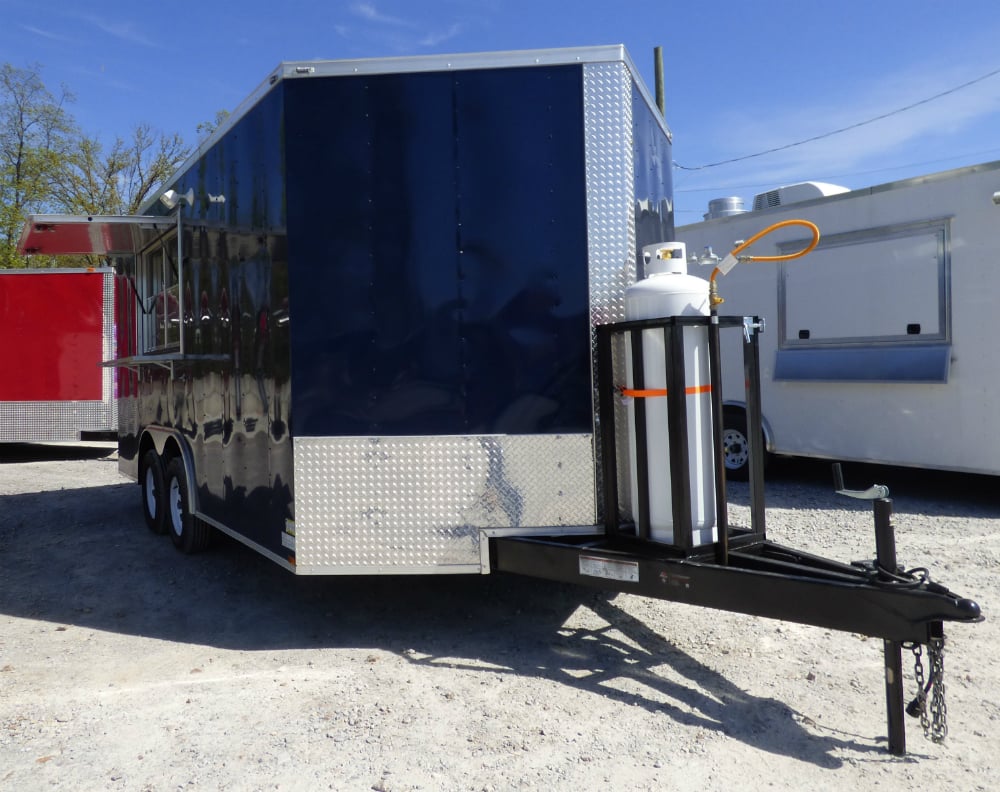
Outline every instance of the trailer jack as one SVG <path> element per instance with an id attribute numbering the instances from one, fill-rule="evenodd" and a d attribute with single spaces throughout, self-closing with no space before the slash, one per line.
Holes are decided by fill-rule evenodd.
<path id="1" fill-rule="evenodd" d="M 709 321 L 709 317 L 674 317 L 598 327 L 598 378 L 604 519 L 604 532 L 580 536 L 494 537 L 491 541 L 492 569 L 866 635 L 883 639 L 889 752 L 898 756 L 906 753 L 904 712 L 920 718 L 927 736 L 939 743 L 947 734 L 943 673 L 945 621 L 973 623 L 983 620 L 979 605 L 932 581 L 927 571 L 898 568 L 888 488 L 876 486 L 862 493 L 844 489 L 839 467 L 835 469 L 835 488 L 839 493 L 873 501 L 877 554 L 873 561 L 843 563 L 768 541 L 764 524 L 762 460 L 756 330 L 744 339 L 750 450 L 751 527 L 728 527 L 725 512 L 720 510 L 718 540 L 694 547 L 690 533 L 678 532 L 673 545 L 649 540 L 645 527 L 625 518 L 619 507 L 618 460 L 621 454 L 613 372 L 623 370 L 613 359 L 612 346 L 616 336 L 657 328 L 666 334 L 668 393 L 683 394 L 683 372 L 670 365 L 670 349 L 679 350 L 686 327 Z M 687 484 L 685 410 L 681 409 L 669 435 L 670 473 L 675 525 L 691 524 L 690 488 Z M 914 652 L 918 695 L 904 708 L 902 649 Z M 721 435 L 721 390 L 716 379 L 713 418 L 717 437 Z M 743 317 L 714 317 L 717 327 L 746 327 Z M 715 479 L 724 504 L 724 475 Z M 925 645 L 930 668 L 926 678 L 922 662 Z M 642 454 L 642 435 L 637 434 L 637 453 Z"/>

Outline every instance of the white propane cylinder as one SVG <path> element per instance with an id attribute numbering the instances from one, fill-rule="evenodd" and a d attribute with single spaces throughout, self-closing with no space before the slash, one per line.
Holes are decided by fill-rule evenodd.
<path id="1" fill-rule="evenodd" d="M 684 329 L 684 354 L 690 483 L 692 545 L 713 543 L 717 538 L 711 405 L 712 400 L 707 328 L 688 327 Z M 655 319 L 676 316 L 709 316 L 709 282 L 687 274 L 686 249 L 684 243 L 671 242 L 643 247 L 647 276 L 625 290 L 625 314 L 627 320 Z M 667 398 L 660 396 L 646 396 L 645 403 L 650 536 L 655 541 L 678 545 L 674 533 L 669 448 Z M 642 332 L 643 390 L 666 390 L 664 332 L 658 329 Z M 636 448 L 632 443 L 630 481 L 634 515 L 638 523 L 639 513 Z M 636 438 L 634 402 L 627 407 L 630 436 Z M 629 386 L 635 388 L 630 351 L 626 355 L 626 370 Z"/>

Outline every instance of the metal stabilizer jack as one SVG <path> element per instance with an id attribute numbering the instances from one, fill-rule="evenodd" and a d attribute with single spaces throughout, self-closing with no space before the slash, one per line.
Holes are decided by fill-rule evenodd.
<path id="1" fill-rule="evenodd" d="M 939 620 L 929 623 L 927 640 L 923 642 L 903 642 L 884 639 L 884 653 L 886 673 L 886 695 L 888 719 L 888 744 L 890 752 L 897 755 L 905 755 L 905 730 L 903 715 L 902 649 L 907 648 L 913 652 L 915 660 L 915 676 L 918 689 L 916 697 L 905 707 L 905 713 L 913 717 L 919 717 L 926 737 L 937 743 L 943 742 L 947 734 L 944 674 L 944 637 L 943 622 Z M 926 569 L 906 571 L 897 566 L 894 530 L 891 522 L 892 504 L 886 485 L 874 485 L 863 491 L 845 489 L 841 463 L 834 463 L 833 470 L 835 492 L 858 499 L 873 501 L 876 538 L 875 574 L 878 581 L 886 585 L 932 586 Z M 925 682 L 922 660 L 924 643 L 926 643 L 931 667 L 931 678 Z M 930 718 L 927 702 L 931 693 Z"/>
<path id="2" fill-rule="evenodd" d="M 876 539 L 876 574 L 878 580 L 891 582 L 898 574 L 894 531 L 891 522 L 892 507 L 888 487 L 884 485 L 874 485 L 863 491 L 845 489 L 841 464 L 836 462 L 833 466 L 834 487 L 837 494 L 873 502 Z M 904 755 L 906 751 L 905 728 L 903 717 L 902 642 L 884 638 L 883 645 L 885 668 L 885 687 L 888 734 L 888 750 L 895 755 Z"/>
<path id="3" fill-rule="evenodd" d="M 864 500 L 873 500 L 889 497 L 889 488 L 885 485 L 876 484 L 863 491 L 846 489 L 844 483 L 842 468 L 840 463 L 834 463 L 833 467 L 834 485 L 834 490 L 838 494 L 857 499 Z"/>
<path id="4" fill-rule="evenodd" d="M 759 354 L 756 329 L 744 338 L 744 374 L 747 391 L 747 423 L 750 445 L 750 529 L 730 526 L 720 519 L 718 541 L 695 546 L 690 531 L 677 530 L 677 526 L 692 526 L 688 469 L 680 470 L 688 456 L 685 410 L 678 410 L 669 434 L 670 478 L 676 537 L 673 544 L 655 541 L 631 520 L 619 491 L 618 459 L 628 459 L 628 448 L 618 448 L 616 425 L 619 421 L 616 373 L 623 370 L 621 336 L 661 328 L 668 356 L 688 327 L 709 323 L 709 318 L 675 317 L 663 320 L 643 320 L 599 327 L 597 337 L 601 487 L 603 529 L 587 535 L 567 536 L 494 537 L 491 541 L 491 569 L 866 635 L 885 641 L 889 752 L 905 754 L 905 739 L 901 655 L 903 644 L 941 647 L 944 621 L 972 623 L 982 620 L 979 605 L 918 574 L 897 569 L 888 488 L 875 488 L 858 494 L 874 502 L 876 537 L 876 561 L 844 564 L 767 540 L 763 502 L 763 456 L 759 396 Z M 667 392 L 684 393 L 682 382 L 668 359 Z M 721 329 L 748 327 L 742 317 L 711 317 Z M 716 476 L 717 497 L 724 499 L 725 476 Z M 932 684 L 942 665 L 936 660 L 931 671 Z M 943 702 L 930 708 L 943 713 Z M 641 483 L 638 498 L 645 498 Z M 717 379 L 712 389 L 722 389 Z"/>

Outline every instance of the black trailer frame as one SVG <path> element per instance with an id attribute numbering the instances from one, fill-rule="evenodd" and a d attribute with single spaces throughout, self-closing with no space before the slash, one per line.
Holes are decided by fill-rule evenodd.
<path id="1" fill-rule="evenodd" d="M 604 325 L 597 328 L 597 385 L 599 405 L 604 534 L 597 537 L 499 537 L 492 540 L 491 565 L 493 569 L 872 636 L 884 641 L 889 752 L 898 755 L 906 754 L 901 653 L 904 644 L 941 646 L 944 621 L 973 623 L 983 619 L 978 604 L 926 579 L 914 578 L 897 567 L 889 497 L 874 497 L 877 558 L 872 562 L 841 563 L 768 541 L 765 524 L 758 336 L 763 327 L 758 317 L 719 317 L 676 317 Z M 642 331 L 663 331 L 667 378 L 669 467 L 673 497 L 674 545 L 651 541 L 647 517 L 635 522 L 622 518 L 619 507 L 619 460 L 624 453 L 615 439 L 622 385 L 615 382 L 616 357 L 631 349 L 634 389 L 642 389 Z M 692 533 L 676 526 L 691 526 L 687 412 L 684 408 L 684 333 L 707 325 L 709 335 L 716 498 L 718 506 L 718 540 L 710 545 L 692 546 Z M 750 460 L 751 527 L 729 527 L 726 513 L 719 342 L 720 328 L 742 329 Z M 639 501 L 648 503 L 644 400 L 635 399 L 635 436 Z M 920 692 L 910 714 L 920 714 L 923 701 Z M 627 335 L 632 341 L 627 346 L 620 341 Z"/>

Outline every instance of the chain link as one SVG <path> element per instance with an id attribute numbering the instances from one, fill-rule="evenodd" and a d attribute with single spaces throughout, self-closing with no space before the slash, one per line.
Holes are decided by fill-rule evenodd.
<path id="1" fill-rule="evenodd" d="M 928 640 L 928 660 L 930 668 L 930 685 L 926 683 L 922 659 L 923 655 L 923 648 L 921 644 L 912 644 L 911 649 L 914 656 L 914 674 L 918 689 L 916 703 L 924 735 L 936 743 L 943 743 L 947 735 L 947 708 L 945 700 L 944 667 L 944 637 L 937 637 Z M 930 691 L 930 707 L 926 702 Z"/>
<path id="2" fill-rule="evenodd" d="M 931 639 L 928 645 L 928 657 L 932 682 L 931 700 L 930 704 L 931 716 L 931 731 L 930 736 L 933 743 L 943 743 L 948 733 L 947 720 L 947 709 L 945 699 L 944 666 L 944 636 Z"/>
<path id="3" fill-rule="evenodd" d="M 922 660 L 923 648 L 921 644 L 917 643 L 912 646 L 912 650 L 914 657 L 914 674 L 917 685 L 917 694 L 918 710 L 921 724 L 925 736 L 929 735 L 930 726 L 927 713 L 924 670 Z"/>

